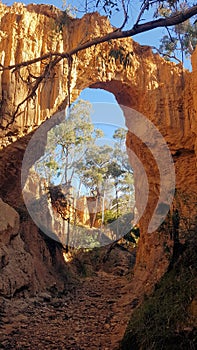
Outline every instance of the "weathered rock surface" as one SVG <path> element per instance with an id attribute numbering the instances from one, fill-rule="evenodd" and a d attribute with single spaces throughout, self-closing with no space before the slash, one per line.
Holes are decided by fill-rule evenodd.
<path id="1" fill-rule="evenodd" d="M 19 214 L 11 207 L 0 199 L 0 277 L 0 296 L 12 297 L 20 293 L 27 294 L 26 292 L 35 293 L 48 285 L 49 288 L 55 286 L 60 288 L 64 288 L 64 282 L 60 276 L 59 283 L 56 286 L 56 276 L 58 268 L 64 265 L 61 257 L 60 252 L 53 242 L 48 241 L 48 244 L 52 247 L 47 246 L 41 235 L 39 238 L 37 227 L 29 220 L 20 224 Z M 56 270 L 54 267 L 53 255 L 56 260 Z M 53 252 L 53 254 L 50 252 L 50 248 Z"/>
<path id="2" fill-rule="evenodd" d="M 178 199 L 175 198 L 175 204 L 186 217 L 195 215 L 195 198 L 197 194 L 195 161 L 197 146 L 196 140 L 197 126 L 197 50 L 192 57 L 193 73 L 186 72 L 182 67 L 165 61 L 157 54 L 153 54 L 149 47 L 142 47 L 130 39 L 99 45 L 88 49 L 73 57 L 72 71 L 69 73 L 67 58 L 57 64 L 40 86 L 34 98 L 22 104 L 15 115 L 18 105 L 26 98 L 28 91 L 28 85 L 25 80 L 29 75 L 26 67 L 13 71 L 5 70 L 0 74 L 1 90 L 1 130 L 2 140 L 0 158 L 0 189 L 2 199 L 20 213 L 21 223 L 19 230 L 26 247 L 36 258 L 33 275 L 43 264 L 43 255 L 39 251 L 44 249 L 48 266 L 42 271 L 43 279 L 47 276 L 47 267 L 51 266 L 51 255 L 46 245 L 33 224 L 23 219 L 24 207 L 21 191 L 20 169 L 25 149 L 31 133 L 46 119 L 53 116 L 57 110 L 62 110 L 68 103 L 68 77 L 70 76 L 71 99 L 74 100 L 84 88 L 89 87 L 102 88 L 114 94 L 119 104 L 135 109 L 152 121 L 164 137 L 174 158 L 176 171 L 176 183 Z M 38 5 L 24 5 L 16 3 L 10 8 L 0 3 L 0 54 L 1 64 L 7 66 L 29 60 L 49 52 L 59 52 L 68 51 L 91 38 L 110 32 L 111 28 L 107 19 L 96 14 L 85 15 L 81 20 L 70 19 L 52 6 Z M 155 233 L 147 236 L 147 226 L 150 221 L 157 202 L 160 188 L 160 181 L 157 167 L 150 154 L 146 153 L 143 143 L 136 139 L 135 135 L 128 133 L 127 144 L 138 156 L 146 171 L 150 190 L 148 204 L 143 216 L 140 221 L 141 229 L 141 236 L 137 261 L 136 272 L 141 280 L 151 284 L 159 278 L 167 268 L 169 262 L 165 254 L 165 245 L 170 245 L 169 238 Z M 110 56 L 111 49 L 118 50 L 120 45 L 124 47 L 126 53 L 132 56 L 131 64 L 125 69 L 123 65 Z M 139 175 L 134 161 L 134 168 L 136 192 L 136 204 L 140 209 L 140 190 L 144 185 L 143 180 Z M 31 65 L 31 73 L 36 76 L 42 73 L 44 68 L 44 60 Z M 43 135 L 42 144 L 39 144 L 41 155 L 45 144 Z M 32 268 L 28 266 L 28 276 L 32 275 Z M 22 247 L 18 247 L 18 251 L 24 251 Z M 29 277 L 30 285 L 33 277 Z M 30 164 L 34 161 L 30 159 Z"/>
<path id="3" fill-rule="evenodd" d="M 26 252 L 24 248 L 24 243 L 19 234 L 19 216 L 17 212 L 7 204 L 0 200 L 0 259 L 1 257 L 0 264 L 1 277 L 0 282 L 0 294 L 8 296 L 12 296 L 23 286 L 24 288 L 27 287 L 29 282 L 27 272 L 32 264 L 32 258 L 29 253 Z"/>
<path id="4" fill-rule="evenodd" d="M 5 203 L 0 199 L 0 222 L 1 232 L 0 241 L 2 245 L 5 244 L 9 244 L 12 238 L 18 234 L 19 228 L 19 216 L 17 212 L 7 204 Z"/>

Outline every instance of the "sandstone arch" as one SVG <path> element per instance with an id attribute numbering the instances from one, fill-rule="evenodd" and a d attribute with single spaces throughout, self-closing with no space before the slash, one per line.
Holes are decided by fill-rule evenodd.
<path id="1" fill-rule="evenodd" d="M 175 161 L 176 175 L 176 187 L 184 193 L 196 195 L 196 183 L 195 152 L 197 148 L 196 138 L 197 128 L 197 86 L 196 82 L 197 52 L 193 55 L 193 73 L 185 72 L 181 66 L 164 61 L 158 54 L 153 54 L 148 46 L 142 47 L 131 39 L 127 39 L 108 44 L 106 43 L 90 48 L 74 57 L 71 75 L 70 87 L 71 97 L 73 101 L 85 87 L 103 88 L 113 93 L 119 103 L 135 109 L 150 119 L 163 135 L 168 144 Z M 20 194 L 20 167 L 26 145 L 32 133 L 42 122 L 64 108 L 68 102 L 68 65 L 66 59 L 54 69 L 53 74 L 40 87 L 35 98 L 22 106 L 18 115 L 11 123 L 12 116 L 17 106 L 25 97 L 27 93 L 27 85 L 25 81 L 27 73 L 25 68 L 21 69 L 20 74 L 6 71 L 0 73 L 1 91 L 2 144 L 0 165 L 1 169 L 1 193 L 2 199 L 17 210 L 23 205 L 22 198 Z M 57 51 L 70 50 L 84 40 L 95 35 L 100 35 L 110 31 L 110 26 L 107 20 L 97 14 L 84 16 L 81 20 L 68 20 L 61 33 L 58 25 L 61 14 L 59 10 L 43 5 L 29 5 L 15 4 L 9 9 L 1 3 L 1 31 L 0 56 L 2 65 L 7 65 L 36 57 L 50 50 Z M 168 262 L 164 254 L 162 243 L 169 238 L 153 234 L 147 237 L 146 230 L 142 230 L 142 234 L 136 269 L 141 272 L 144 280 L 149 280 L 150 284 L 161 276 L 167 268 Z M 152 176 L 152 169 L 158 172 L 150 154 L 146 153 L 145 146 L 130 133 L 127 139 L 127 143 L 141 159 L 148 174 L 150 189 L 149 205 L 141 221 L 141 227 L 146 228 L 150 216 L 158 196 L 158 177 Z M 132 62 L 126 70 L 120 62 L 112 60 L 109 55 L 111 48 L 117 49 L 120 45 L 124 47 L 126 53 L 132 53 Z M 36 63 L 31 70 L 36 74 L 41 71 L 43 63 Z M 194 216 L 195 207 L 191 198 L 189 211 Z M 137 197 L 137 205 L 140 205 L 140 198 Z M 31 243 L 26 236 L 27 245 Z"/>

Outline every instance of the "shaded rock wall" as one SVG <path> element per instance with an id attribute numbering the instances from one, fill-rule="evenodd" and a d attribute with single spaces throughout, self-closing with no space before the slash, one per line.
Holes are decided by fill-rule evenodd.
<path id="1" fill-rule="evenodd" d="M 0 199 L 0 273 L 1 277 L 0 282 L 0 296 L 12 297 L 17 295 L 19 293 L 23 293 L 29 292 L 34 294 L 47 286 L 49 289 L 53 287 L 61 289 L 64 288 L 64 282 L 59 275 L 58 284 L 56 276 L 58 268 L 60 269 L 63 264 L 60 252 L 53 242 L 48 241 L 46 244 L 42 236 L 38 235 L 38 230 L 34 223 L 29 220 L 27 215 L 26 220 L 20 220 L 19 215 L 14 209 Z"/>
<path id="2" fill-rule="evenodd" d="M 197 154 L 197 119 L 196 115 L 197 111 L 197 81 L 196 77 L 197 73 L 197 49 L 196 49 L 191 58 L 192 62 L 192 71 L 191 78 L 189 82 L 191 88 L 191 92 L 190 99 L 192 96 L 193 105 L 194 109 L 194 113 L 192 115 L 191 124 L 191 128 L 193 132 L 195 135 L 195 154 Z M 190 100 L 189 97 L 188 95 L 188 100 Z"/>
<path id="3" fill-rule="evenodd" d="M 166 141 L 174 158 L 176 173 L 176 185 L 179 195 L 179 210 L 184 211 L 184 215 L 188 215 L 188 206 L 190 215 L 194 216 L 195 207 L 194 200 L 196 193 L 196 170 L 195 163 L 197 146 L 196 142 L 197 88 L 196 78 L 197 58 L 197 51 L 193 56 L 192 61 L 194 69 L 192 73 L 183 70 L 181 66 L 164 61 L 158 54 L 153 54 L 148 46 L 142 47 L 129 38 L 111 43 L 105 43 L 88 49 L 73 57 L 72 69 L 70 79 L 71 97 L 72 101 L 79 95 L 80 91 L 87 87 L 102 88 L 114 94 L 119 104 L 135 109 L 150 119 L 162 134 Z M 24 203 L 21 195 L 20 170 L 24 152 L 31 133 L 45 120 L 53 116 L 56 111 L 61 110 L 68 104 L 68 81 L 69 71 L 67 59 L 63 59 L 51 72 L 49 76 L 41 84 L 34 98 L 22 104 L 15 115 L 17 107 L 25 98 L 28 92 L 28 85 L 33 81 L 27 81 L 28 73 L 26 66 L 13 72 L 6 70 L 0 73 L 1 91 L 1 121 L 0 186 L 1 195 L 2 199 L 20 213 L 24 210 Z M 85 15 L 81 20 L 70 19 L 52 6 L 15 4 L 11 7 L 0 4 L 0 54 L 1 64 L 6 66 L 19 63 L 24 60 L 29 60 L 51 51 L 63 52 L 71 49 L 91 38 L 110 32 L 111 28 L 107 19 L 96 14 Z M 161 276 L 166 269 L 169 262 L 164 251 L 165 245 L 172 245 L 164 233 L 147 235 L 147 228 L 158 199 L 160 189 L 158 169 L 150 153 L 146 151 L 144 145 L 130 132 L 127 138 L 127 146 L 135 152 L 142 163 L 147 174 L 149 185 L 149 201 L 143 216 L 140 221 L 141 229 L 141 236 L 136 268 L 139 278 L 151 284 Z M 44 249 L 48 249 L 36 230 L 28 220 L 19 227 L 19 232 L 23 232 L 22 238 L 25 242 L 32 255 L 43 245 Z M 120 45 L 124 47 L 125 53 L 131 55 L 130 65 L 125 69 L 122 63 L 110 55 L 111 50 L 118 50 Z M 133 163 L 136 189 L 136 203 L 139 210 L 141 205 L 140 190 L 144 185 L 144 181 L 134 161 Z M 42 73 L 45 66 L 45 60 L 31 65 L 30 70 L 31 74 L 36 76 Z M 32 230 L 35 236 L 34 249 L 31 248 L 30 237 Z M 40 156 L 45 148 L 44 136 L 40 146 Z M 36 259 L 35 268 L 43 263 L 41 256 Z M 188 198 L 186 206 L 182 202 L 183 195 Z M 32 277 L 27 278 L 31 284 Z M 27 272 L 30 276 L 32 269 Z M 129 117 L 125 115 L 127 122 Z"/>

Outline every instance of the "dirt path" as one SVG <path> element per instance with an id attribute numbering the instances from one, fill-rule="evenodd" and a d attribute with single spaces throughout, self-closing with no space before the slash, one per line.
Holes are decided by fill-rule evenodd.
<path id="1" fill-rule="evenodd" d="M 2 349 L 18 349 L 43 350 L 47 349 L 84 350 L 113 350 L 118 349 L 119 342 L 123 335 L 129 318 L 129 314 L 132 308 L 132 301 L 135 295 L 130 294 L 128 299 L 128 287 L 126 292 L 125 288 L 128 284 L 128 277 L 124 276 L 119 276 L 101 271 L 99 271 L 95 276 L 82 279 L 78 286 L 71 292 L 61 298 L 55 298 L 42 294 L 38 297 L 29 299 L 20 299 L 7 303 L 1 316 L 0 332 L 1 330 L 0 343 Z"/>

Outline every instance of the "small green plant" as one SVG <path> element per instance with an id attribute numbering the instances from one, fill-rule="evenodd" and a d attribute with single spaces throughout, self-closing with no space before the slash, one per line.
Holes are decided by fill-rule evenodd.
<path id="1" fill-rule="evenodd" d="M 72 4 L 67 4 L 67 2 L 65 1 L 63 1 L 63 9 L 62 14 L 58 22 L 58 26 L 57 30 L 60 32 L 63 31 L 63 27 L 67 25 L 69 25 L 70 21 L 74 18 L 76 18 L 77 7 L 76 9 L 76 7 L 71 5 Z"/>
<path id="2" fill-rule="evenodd" d="M 62 32 L 63 31 L 63 27 L 69 24 L 70 20 L 70 18 L 66 10 L 61 12 L 63 13 L 62 14 L 58 22 L 58 29 L 57 27 L 58 32 Z"/>
<path id="3" fill-rule="evenodd" d="M 113 222 L 113 221 L 117 219 L 117 215 L 116 212 L 115 212 L 112 210 L 105 210 L 104 215 L 104 224 L 108 224 Z M 101 220 L 102 216 L 102 213 L 98 213 L 97 215 L 97 219 L 100 220 Z"/>

